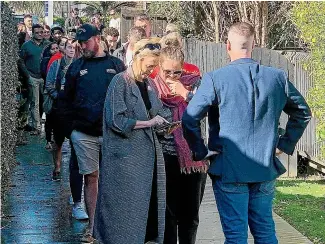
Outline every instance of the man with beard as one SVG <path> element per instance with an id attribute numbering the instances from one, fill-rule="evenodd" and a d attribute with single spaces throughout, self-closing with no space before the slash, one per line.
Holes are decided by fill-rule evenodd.
<path id="1" fill-rule="evenodd" d="M 30 126 L 32 130 L 31 135 L 39 135 L 41 130 L 40 115 L 39 109 L 40 105 L 40 94 L 43 94 L 44 86 L 44 81 L 41 76 L 40 64 L 41 54 L 44 47 L 48 45 L 50 41 L 44 40 L 43 35 L 44 30 L 42 26 L 38 24 L 32 26 L 33 38 L 22 45 L 20 53 L 21 62 L 27 69 L 29 74 L 28 85 L 29 97 L 26 106 L 26 110 L 30 105 L 31 118 L 31 122 Z"/>
<path id="2" fill-rule="evenodd" d="M 83 237 L 82 241 L 90 243 L 93 239 L 92 235 L 98 188 L 98 173 L 102 136 L 102 124 L 104 103 L 107 89 L 113 77 L 117 74 L 125 70 L 124 64 L 117 58 L 105 53 L 101 44 L 101 40 L 99 30 L 91 24 L 83 24 L 77 31 L 75 39 L 78 41 L 83 51 L 83 56 L 71 64 L 66 74 L 66 80 L 63 98 L 66 104 L 64 110 L 69 112 L 65 112 L 67 125 L 71 124 L 71 135 L 70 137 L 76 152 L 80 174 L 84 175 L 85 183 L 84 189 L 85 195 L 85 203 L 89 218 L 89 227 Z"/>

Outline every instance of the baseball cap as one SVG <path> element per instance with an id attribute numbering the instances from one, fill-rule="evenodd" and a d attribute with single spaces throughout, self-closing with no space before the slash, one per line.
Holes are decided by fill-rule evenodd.
<path id="1" fill-rule="evenodd" d="M 76 32 L 75 42 L 76 41 L 86 41 L 92 37 L 92 36 L 96 36 L 100 34 L 99 30 L 94 26 L 90 24 L 84 24 L 78 28 Z"/>

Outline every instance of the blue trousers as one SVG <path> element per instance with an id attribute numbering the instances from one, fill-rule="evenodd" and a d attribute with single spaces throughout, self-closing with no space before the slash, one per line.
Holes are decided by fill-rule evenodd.
<path id="1" fill-rule="evenodd" d="M 214 176 L 211 175 L 214 193 L 217 205 L 224 234 L 226 239 L 225 244 L 247 244 L 248 232 L 248 225 L 254 238 L 255 244 L 277 244 L 278 242 L 275 231 L 275 226 L 272 214 L 272 206 L 275 188 L 275 180 L 273 181 L 258 183 L 223 183 L 220 177 Z"/>

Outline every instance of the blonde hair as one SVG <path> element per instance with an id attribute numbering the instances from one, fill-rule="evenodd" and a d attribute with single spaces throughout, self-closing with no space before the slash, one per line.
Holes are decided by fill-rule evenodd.
<path id="1" fill-rule="evenodd" d="M 161 53 L 159 59 L 160 64 L 162 64 L 164 60 L 168 59 L 180 62 L 183 66 L 184 60 L 184 54 L 181 48 L 173 46 L 167 46 L 161 50 Z"/>
<path id="2" fill-rule="evenodd" d="M 139 64 L 143 58 L 148 57 L 157 57 L 157 59 L 160 55 L 160 49 L 157 49 L 151 50 L 148 48 L 144 48 L 146 45 L 151 44 L 159 44 L 159 42 L 160 38 L 150 38 L 148 39 L 143 39 L 139 41 L 134 45 L 133 54 L 133 62 L 132 66 L 134 74 L 136 80 L 141 80 L 141 68 L 138 67 L 140 66 Z"/>
<path id="3" fill-rule="evenodd" d="M 169 32 L 167 34 L 174 32 L 178 32 L 178 26 L 177 25 L 172 23 L 168 23 L 166 26 L 165 30 L 167 31 L 165 32 Z"/>
<path id="4" fill-rule="evenodd" d="M 163 48 L 169 46 L 177 47 L 178 48 L 182 48 L 182 39 L 181 35 L 177 32 L 173 32 L 166 35 L 161 39 L 160 43 L 162 47 Z"/>
<path id="5" fill-rule="evenodd" d="M 238 22 L 234 24 L 230 27 L 228 34 L 233 32 L 241 36 L 248 37 L 246 38 L 253 36 L 255 33 L 254 27 L 250 24 L 245 22 Z"/>
<path id="6" fill-rule="evenodd" d="M 230 27 L 228 34 L 228 40 L 231 44 L 232 45 L 232 49 L 240 51 L 242 50 L 246 50 L 251 51 L 252 49 L 254 38 L 255 31 L 253 26 L 251 24 L 243 22 L 239 22 L 234 24 Z"/>
<path id="7" fill-rule="evenodd" d="M 142 58 L 148 56 L 159 56 L 160 54 L 160 49 L 157 49 L 151 50 L 147 48 L 143 49 L 146 45 L 151 44 L 159 44 L 160 38 L 157 38 L 153 37 L 155 38 L 143 39 L 139 41 L 134 45 L 133 54 L 133 60 L 141 59 Z"/>

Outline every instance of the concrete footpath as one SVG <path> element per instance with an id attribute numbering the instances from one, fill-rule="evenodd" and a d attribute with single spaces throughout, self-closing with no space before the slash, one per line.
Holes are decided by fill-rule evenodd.
<path id="1" fill-rule="evenodd" d="M 66 143 L 63 150 L 62 177 L 62 182 L 53 182 L 51 178 L 53 167 L 50 153 L 45 150 L 45 139 L 38 137 L 32 137 L 28 136 L 28 145 L 17 147 L 17 160 L 18 164 L 14 170 L 11 179 L 10 186 L 2 202 L 1 235 L 1 243 L 15 243 L 19 244 L 26 243 L 80 243 L 80 238 L 88 222 L 75 221 L 71 216 L 71 207 L 68 202 L 70 194 L 68 174 L 69 147 Z M 198 234 L 197 244 L 216 244 L 223 243 L 224 239 L 214 198 L 211 187 L 211 182 L 208 180 L 205 194 L 200 213 L 200 224 Z M 303 236 L 281 218 L 275 215 L 277 229 L 280 243 L 287 244 L 293 243 L 295 244 L 312 243 Z M 248 243 L 253 243 L 251 235 Z"/>

